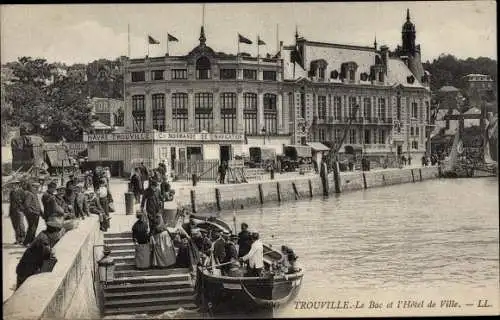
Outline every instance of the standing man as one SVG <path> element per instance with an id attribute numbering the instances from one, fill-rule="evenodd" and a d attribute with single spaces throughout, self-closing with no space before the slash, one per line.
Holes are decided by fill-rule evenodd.
<path id="1" fill-rule="evenodd" d="M 225 247 L 226 243 L 225 239 L 222 234 L 218 231 L 214 232 L 218 237 L 213 244 L 213 248 L 215 261 L 216 264 L 224 263 L 222 262 L 225 260 L 226 254 L 226 249 Z"/>
<path id="2" fill-rule="evenodd" d="M 150 225 L 150 229 L 153 230 L 155 226 L 155 218 L 158 213 L 162 210 L 163 206 L 163 201 L 160 190 L 158 186 L 158 182 L 155 180 L 151 180 L 150 185 L 145 191 L 141 203 L 141 211 L 146 212 L 149 220 Z"/>
<path id="3" fill-rule="evenodd" d="M 33 185 L 31 182 L 27 182 L 25 186 L 25 190 L 24 207 L 23 211 L 27 220 L 28 224 L 28 228 L 25 239 L 23 244 L 26 246 L 30 245 L 36 236 L 36 232 L 41 214 L 41 206 Z"/>
<path id="4" fill-rule="evenodd" d="M 143 162 L 141 162 L 139 169 L 140 167 L 141 176 L 143 185 L 145 181 L 149 181 L 149 171 L 147 167 L 145 166 Z"/>
<path id="5" fill-rule="evenodd" d="M 21 186 L 21 182 L 17 180 L 13 182 L 15 187 L 10 193 L 10 202 L 9 215 L 15 234 L 16 241 L 15 244 L 23 244 L 26 236 L 26 232 L 24 222 L 23 214 L 25 197 L 25 193 Z"/>
<path id="6" fill-rule="evenodd" d="M 59 204 L 56 198 L 57 188 L 57 184 L 55 181 L 51 181 L 48 185 L 47 190 L 42 196 L 43 212 L 43 217 L 46 221 L 52 216 L 64 216 L 64 210 Z"/>
<path id="7" fill-rule="evenodd" d="M 249 231 L 248 230 L 248 224 L 242 222 L 241 227 L 241 232 L 239 232 L 238 237 L 238 246 L 239 248 L 238 257 L 242 257 L 246 255 L 250 250 L 251 246 L 251 235 Z"/>
<path id="8" fill-rule="evenodd" d="M 140 203 L 140 197 L 143 192 L 143 184 L 139 168 L 135 168 L 130 182 L 131 184 L 131 190 L 134 194 L 135 200 L 136 203 Z"/>
<path id="9" fill-rule="evenodd" d="M 249 265 L 249 270 L 248 275 L 255 277 L 260 277 L 264 266 L 263 261 L 263 245 L 259 238 L 259 234 L 253 232 L 252 237 L 254 241 L 251 246 L 251 248 L 247 255 L 243 256 L 240 260 L 248 261 Z"/>

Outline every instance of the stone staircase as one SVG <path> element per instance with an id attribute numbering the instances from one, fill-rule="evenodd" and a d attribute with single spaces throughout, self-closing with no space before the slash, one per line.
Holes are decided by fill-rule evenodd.
<path id="1" fill-rule="evenodd" d="M 158 314 L 181 308 L 188 310 L 196 309 L 194 284 L 188 268 L 135 270 L 135 252 L 131 232 L 105 233 L 103 243 L 111 249 L 110 256 L 114 259 L 115 265 L 114 280 L 103 286 L 103 294 L 104 316 L 108 318 L 119 315 Z"/>

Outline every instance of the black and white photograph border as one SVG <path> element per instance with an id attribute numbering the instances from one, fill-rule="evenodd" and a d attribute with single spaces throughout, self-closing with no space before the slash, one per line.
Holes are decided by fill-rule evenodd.
<path id="1" fill-rule="evenodd" d="M 195 3 L 147 4 L 4 4 L 0 6 L 1 29 L 2 245 L 3 313 L 5 319 L 272 318 L 500 315 L 499 240 L 497 57 L 496 3 L 492 1 L 462 1 L 372 2 Z"/>

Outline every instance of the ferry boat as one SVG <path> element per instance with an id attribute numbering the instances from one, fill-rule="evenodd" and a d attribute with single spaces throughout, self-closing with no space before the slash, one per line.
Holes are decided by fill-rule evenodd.
<path id="1" fill-rule="evenodd" d="M 227 314 L 231 315 L 240 314 L 247 316 L 271 316 L 277 311 L 291 302 L 296 297 L 300 290 L 305 270 L 297 267 L 289 272 L 279 267 L 283 258 L 282 252 L 274 249 L 269 244 L 264 244 L 264 269 L 261 277 L 234 276 L 222 275 L 213 262 L 203 265 L 198 263 L 196 267 L 196 285 L 200 307 L 212 314 L 219 315 Z M 204 217 L 190 215 L 191 219 L 204 234 L 209 234 L 215 231 L 230 233 L 233 240 L 237 241 L 237 236 L 227 223 L 215 217 Z M 244 274 L 243 266 L 237 274 Z"/>

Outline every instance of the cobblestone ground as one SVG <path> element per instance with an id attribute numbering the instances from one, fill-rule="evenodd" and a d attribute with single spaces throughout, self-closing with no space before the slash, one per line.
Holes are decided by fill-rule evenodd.
<path id="1" fill-rule="evenodd" d="M 25 248 L 19 245 L 14 245 L 15 237 L 8 213 L 8 203 L 2 203 L 2 248 L 3 270 L 3 301 L 5 302 L 13 293 L 15 289 L 16 279 L 15 269 L 18 262 L 24 252 Z M 128 180 L 119 178 L 113 178 L 110 183 L 110 189 L 113 196 L 116 212 L 112 216 L 110 232 L 122 232 L 129 231 L 135 218 L 135 216 L 125 216 L 125 192 L 127 192 Z M 190 181 L 175 181 L 172 185 L 176 192 L 175 201 L 188 204 L 190 200 L 190 190 L 195 189 L 198 193 L 205 192 L 212 192 L 213 188 L 217 185 L 214 181 L 200 181 L 194 188 Z M 298 173 L 275 174 L 276 181 L 293 179 L 300 176 Z M 248 182 L 250 183 L 258 183 L 271 178 L 268 174 L 259 179 Z M 37 233 L 45 229 L 45 225 L 42 218 L 40 221 Z M 405 168 L 419 168 L 421 165 L 412 165 L 410 166 L 405 166 Z M 377 169 L 376 171 L 394 170 L 392 169 Z M 314 175 L 314 173 L 307 173 L 306 176 Z M 344 172 L 343 174 L 349 174 L 352 172 Z M 137 203 L 136 210 L 140 207 Z"/>

